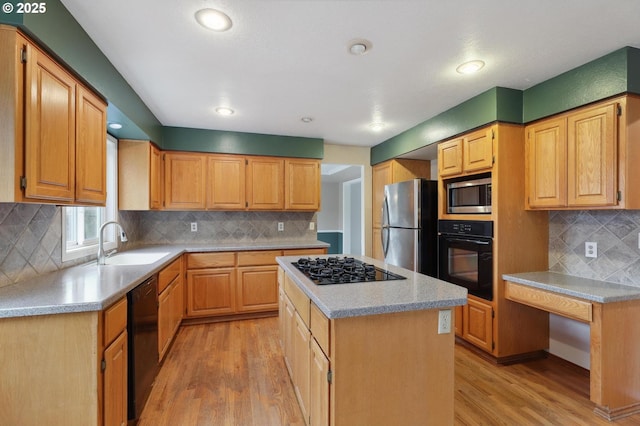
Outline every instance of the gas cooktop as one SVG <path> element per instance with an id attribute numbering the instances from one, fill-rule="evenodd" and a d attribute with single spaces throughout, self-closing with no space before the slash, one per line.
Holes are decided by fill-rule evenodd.
<path id="1" fill-rule="evenodd" d="M 291 263 L 313 282 L 319 285 L 340 284 L 377 281 L 402 280 L 406 278 L 375 266 L 350 257 L 329 257 L 327 258 L 303 258 Z"/>

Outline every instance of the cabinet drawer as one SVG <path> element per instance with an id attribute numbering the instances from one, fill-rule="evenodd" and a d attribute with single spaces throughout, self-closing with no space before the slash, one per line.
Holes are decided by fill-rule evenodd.
<path id="1" fill-rule="evenodd" d="M 271 251 L 256 251 L 242 252 L 238 253 L 237 266 L 250 266 L 271 265 L 276 265 L 275 257 L 282 255 L 282 251 L 278 250 L 273 250 Z"/>
<path id="2" fill-rule="evenodd" d="M 314 303 L 310 303 L 310 327 L 311 333 L 318 343 L 325 355 L 329 356 L 330 352 L 329 341 L 330 343 L 330 321 L 320 310 Z"/>
<path id="3" fill-rule="evenodd" d="M 286 256 L 302 256 L 319 255 L 326 254 L 326 249 L 324 248 L 310 248 L 306 249 L 294 249 L 284 250 L 283 255 Z"/>
<path id="4" fill-rule="evenodd" d="M 187 269 L 205 268 L 226 267 L 235 266 L 235 253 L 231 252 L 223 252 L 221 253 L 216 252 L 212 253 L 193 253 L 187 254 Z"/>
<path id="5" fill-rule="evenodd" d="M 126 329 L 127 323 L 127 300 L 125 296 L 122 299 L 104 311 L 104 347 L 108 346 L 122 331 Z"/>
<path id="6" fill-rule="evenodd" d="M 182 265 L 181 258 L 178 258 L 168 266 L 159 272 L 158 279 L 158 294 L 162 293 L 163 290 L 181 273 L 181 269 Z"/>
<path id="7" fill-rule="evenodd" d="M 585 322 L 592 322 L 592 303 L 567 296 L 554 293 L 547 291 L 529 287 L 506 281 L 505 284 L 505 297 L 510 300 L 566 317 Z"/>
<path id="8" fill-rule="evenodd" d="M 310 300 L 294 282 L 285 273 L 285 292 L 290 299 L 294 306 L 296 310 L 305 324 L 309 329 L 310 318 Z"/>

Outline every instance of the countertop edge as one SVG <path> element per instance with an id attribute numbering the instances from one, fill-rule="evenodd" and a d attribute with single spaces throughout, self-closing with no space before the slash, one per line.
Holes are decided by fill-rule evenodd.
<path id="1" fill-rule="evenodd" d="M 537 272 L 530 272 L 510 274 L 503 274 L 502 277 L 505 280 L 543 290 L 574 297 L 598 303 L 610 303 L 621 302 L 640 299 L 640 287 L 629 286 L 622 284 L 596 280 L 548 271 L 539 271 Z M 572 288 L 572 283 L 574 280 L 587 282 L 595 289 L 601 292 L 606 291 L 617 290 L 625 292 L 624 294 L 610 295 L 597 294 L 596 292 L 590 292 L 583 288 Z M 546 278 L 545 282 L 541 278 Z"/>

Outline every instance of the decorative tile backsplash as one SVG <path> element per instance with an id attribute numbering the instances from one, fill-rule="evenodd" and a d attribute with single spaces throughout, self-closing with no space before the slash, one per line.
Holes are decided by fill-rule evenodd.
<path id="1" fill-rule="evenodd" d="M 638 249 L 640 228 L 640 211 L 593 210 L 595 211 L 572 211 L 550 212 L 549 221 L 549 270 L 561 273 L 636 286 L 640 286 L 640 249 Z M 597 258 L 585 258 L 585 242 L 597 242 Z"/>

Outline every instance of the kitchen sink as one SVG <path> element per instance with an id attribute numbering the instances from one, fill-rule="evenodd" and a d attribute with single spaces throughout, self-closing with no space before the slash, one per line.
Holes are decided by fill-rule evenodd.
<path id="1" fill-rule="evenodd" d="M 167 252 L 146 253 L 120 253 L 107 258 L 105 261 L 105 265 L 144 265 L 154 263 L 164 257 L 171 253 Z"/>

